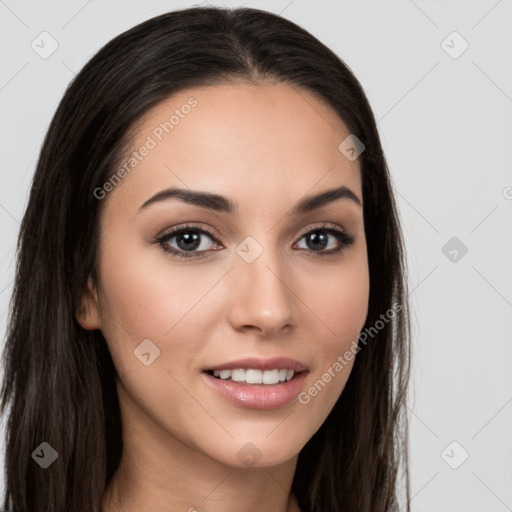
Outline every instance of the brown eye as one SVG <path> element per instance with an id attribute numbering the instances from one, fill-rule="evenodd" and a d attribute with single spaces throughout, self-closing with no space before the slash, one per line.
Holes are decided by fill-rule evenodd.
<path id="1" fill-rule="evenodd" d="M 207 238 L 216 242 L 217 241 L 213 234 L 205 228 L 201 228 L 194 226 L 185 226 L 164 234 L 157 238 L 156 242 L 161 246 L 164 252 L 181 257 L 201 257 L 201 253 L 209 252 L 208 244 L 203 241 Z M 169 243 L 175 238 L 174 246 Z"/>
<path id="2" fill-rule="evenodd" d="M 315 256 L 331 255 L 339 252 L 353 244 L 355 240 L 354 236 L 339 229 L 328 226 L 321 226 L 303 234 L 300 239 L 306 239 L 306 245 L 305 250 Z M 338 241 L 338 246 L 333 248 L 329 248 L 330 237 Z"/>

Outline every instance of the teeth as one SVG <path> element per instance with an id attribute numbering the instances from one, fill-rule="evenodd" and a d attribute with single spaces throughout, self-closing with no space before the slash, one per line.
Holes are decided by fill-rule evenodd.
<path id="1" fill-rule="evenodd" d="M 222 379 L 226 379 L 230 378 L 231 374 L 231 371 L 229 370 L 221 370 L 219 373 L 220 378 Z"/>
<path id="2" fill-rule="evenodd" d="M 234 369 L 232 370 L 231 371 L 231 380 L 238 382 L 240 381 L 240 382 L 245 380 L 246 371 L 243 369 Z"/>
<path id="3" fill-rule="evenodd" d="M 223 380 L 230 379 L 237 382 L 245 382 L 249 384 L 267 384 L 271 385 L 290 380 L 294 377 L 294 371 L 285 369 L 276 369 L 263 371 L 256 369 L 234 369 L 232 370 L 214 370 L 213 375 Z"/>
<path id="4" fill-rule="evenodd" d="M 254 384 L 262 384 L 263 382 L 263 372 L 259 370 L 255 370 L 249 369 L 245 371 L 245 380 L 247 383 Z M 276 382 L 274 382 L 266 382 L 266 384 L 272 384 Z M 271 372 L 267 372 L 265 373 L 269 373 Z M 273 380 L 275 379 L 270 379 Z"/>
<path id="5" fill-rule="evenodd" d="M 262 383 L 265 384 L 275 384 L 279 382 L 279 370 L 275 369 L 274 370 L 264 371 L 265 372 L 260 372 L 262 376 Z M 250 382 L 249 379 L 246 381 Z"/>

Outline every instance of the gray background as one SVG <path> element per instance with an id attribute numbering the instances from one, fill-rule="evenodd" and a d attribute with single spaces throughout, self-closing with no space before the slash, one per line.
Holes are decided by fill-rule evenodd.
<path id="1" fill-rule="evenodd" d="M 363 85 L 376 116 L 392 176 L 406 238 L 413 319 L 414 370 L 409 411 L 411 418 L 412 503 L 413 511 L 512 511 L 512 321 L 512 171 L 512 4 L 511 0 L 459 1 L 398 0 L 381 2 L 279 0 L 255 2 L 218 2 L 211 0 L 210 5 L 247 5 L 278 13 L 304 27 L 337 53 L 349 65 Z M 47 126 L 70 79 L 100 47 L 117 34 L 157 14 L 201 3 L 161 1 L 30 1 L 0 0 L 0 298 L 0 329 L 3 337 L 13 279 L 15 243 L 36 161 Z M 45 60 L 30 45 L 45 30 L 60 46 Z M 460 56 L 465 40 L 469 46 Z"/>

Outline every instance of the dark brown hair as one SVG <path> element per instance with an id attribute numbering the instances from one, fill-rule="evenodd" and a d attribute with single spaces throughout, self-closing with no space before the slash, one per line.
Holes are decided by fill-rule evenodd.
<path id="1" fill-rule="evenodd" d="M 390 179 L 373 114 L 362 87 L 346 64 L 307 31 L 279 16 L 258 9 L 197 7 L 153 17 L 116 37 L 93 56 L 69 86 L 53 118 L 41 150 L 19 236 L 16 274 L 3 359 L 4 375 L 0 406 L 3 414 L 10 405 L 6 436 L 5 493 L 3 506 L 17 512 L 98 512 L 105 490 L 121 459 L 122 428 L 115 382 L 116 371 L 100 330 L 86 331 L 74 320 L 89 276 L 95 277 L 100 204 L 93 191 L 107 181 L 124 151 L 130 130 L 144 113 L 174 93 L 190 87 L 224 83 L 228 80 L 283 82 L 312 93 L 331 107 L 366 148 L 360 156 L 370 284 L 369 310 L 364 328 L 377 331 L 358 353 L 349 380 L 328 418 L 300 452 L 292 489 L 303 512 L 388 512 L 398 508 L 401 467 L 405 485 L 405 510 L 409 510 L 409 491 L 406 398 L 410 367 L 410 327 L 404 247 Z M 44 440 L 58 452 L 58 459 L 44 471 L 30 456 Z M 376 330 L 375 324 L 398 303 L 400 312 Z"/>

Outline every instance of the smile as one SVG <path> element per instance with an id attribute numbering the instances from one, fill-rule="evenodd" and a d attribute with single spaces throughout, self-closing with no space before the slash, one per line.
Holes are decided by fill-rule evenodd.
<path id="1" fill-rule="evenodd" d="M 220 376 L 214 376 L 214 371 L 203 371 L 202 376 L 206 384 L 218 395 L 224 400 L 231 404 L 244 408 L 263 410 L 279 408 L 293 401 L 303 389 L 306 376 L 309 372 L 303 371 L 297 373 L 292 370 L 287 370 L 286 378 L 291 373 L 289 380 L 279 381 L 279 369 L 269 370 L 273 383 L 267 384 L 263 383 L 263 377 L 267 371 L 255 370 L 243 370 L 244 376 L 236 370 L 218 370 Z M 231 372 L 230 378 L 221 378 L 220 372 Z M 257 380 L 261 378 L 262 382 L 251 383 L 247 381 L 257 379 L 253 371 L 258 373 Z M 240 381 L 233 380 L 233 373 L 236 378 L 244 377 Z M 276 378 L 276 372 L 278 377 L 278 382 L 274 382 Z"/>
<path id="2" fill-rule="evenodd" d="M 249 384 L 259 384 L 272 385 L 277 384 L 280 382 L 286 382 L 292 379 L 295 373 L 293 370 L 285 369 L 275 369 L 262 371 L 258 369 L 225 369 L 207 372 L 217 378 L 224 380 L 231 380 L 237 382 L 245 382 Z"/>

